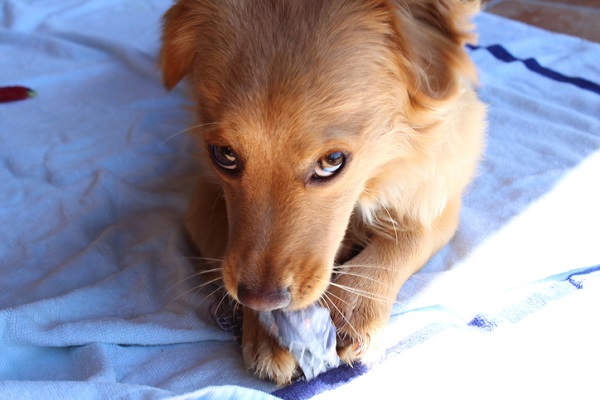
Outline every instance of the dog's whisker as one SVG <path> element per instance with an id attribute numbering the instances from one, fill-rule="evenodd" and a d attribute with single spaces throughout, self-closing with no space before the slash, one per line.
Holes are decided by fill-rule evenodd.
<path id="1" fill-rule="evenodd" d="M 166 289 L 165 294 L 169 293 L 177 287 L 192 279 L 196 278 L 205 274 L 221 271 L 221 268 L 213 268 L 215 269 L 203 270 L 187 276 L 184 278 L 176 282 Z"/>
<path id="2" fill-rule="evenodd" d="M 337 270 L 351 268 L 356 268 L 375 269 L 385 271 L 395 272 L 396 270 L 392 268 L 388 268 L 383 266 L 374 265 L 362 264 L 339 264 L 341 265 L 336 265 L 335 268 Z"/>
<path id="3" fill-rule="evenodd" d="M 218 287 L 208 294 L 203 298 L 200 300 L 198 304 L 201 304 L 216 293 L 224 288 L 224 285 L 219 285 Z"/>
<path id="4" fill-rule="evenodd" d="M 337 275 L 341 275 L 352 276 L 371 281 L 382 286 L 386 287 L 387 285 L 379 280 L 373 278 L 369 276 L 362 274 L 360 274 L 344 271 L 340 272 L 337 272 Z"/>
<path id="5" fill-rule="evenodd" d="M 208 269 L 197 272 L 193 274 L 186 278 L 185 277 L 186 280 L 190 278 L 198 277 L 203 275 L 212 273 L 222 271 L 222 267 L 218 267 L 216 268 Z"/>
<path id="6" fill-rule="evenodd" d="M 378 295 L 367 291 L 345 285 L 338 284 L 334 282 L 330 282 L 330 285 L 346 291 L 357 296 L 361 297 L 375 301 L 385 304 L 392 302 L 394 305 L 395 301 L 391 301 L 391 299 L 387 297 Z"/>
<path id="7" fill-rule="evenodd" d="M 208 123 L 204 124 L 199 124 L 190 126 L 175 133 L 171 135 L 165 139 L 161 142 L 161 145 L 164 145 L 169 141 L 173 139 L 178 136 L 197 129 L 202 129 L 208 127 L 211 129 L 217 128 L 216 123 Z M 212 126 L 215 125 L 214 127 Z"/>
<path id="8" fill-rule="evenodd" d="M 211 262 L 222 262 L 225 260 L 223 259 L 216 258 L 197 256 L 183 256 L 187 259 L 191 260 L 195 260 Z"/>
<path id="9" fill-rule="evenodd" d="M 221 306 L 221 305 L 229 295 L 227 295 L 229 294 L 225 291 L 221 297 L 221 299 L 218 303 L 214 311 L 215 314 L 217 314 L 219 309 Z"/>
<path id="10" fill-rule="evenodd" d="M 326 291 L 323 295 L 326 301 L 325 302 L 327 305 L 327 301 L 332 305 L 344 321 L 347 326 L 355 333 L 356 337 L 360 337 L 360 336 L 355 328 L 349 320 L 344 314 L 335 304 L 331 298 L 329 297 L 330 295 L 344 301 L 337 296 L 336 296 L 332 293 Z M 347 304 L 349 303 L 344 302 Z M 331 308 L 330 311 L 331 313 Z"/>
<path id="11" fill-rule="evenodd" d="M 328 290 L 326 290 L 323 294 L 323 295 L 328 297 L 327 298 L 330 302 L 331 300 L 332 299 L 328 296 L 331 296 L 337 299 L 341 302 L 350 307 L 352 307 L 352 305 L 350 303 L 339 296 L 336 295 Z"/>
<path id="12" fill-rule="evenodd" d="M 222 280 L 222 279 L 220 276 L 213 279 L 207 281 L 195 287 L 196 290 L 198 291 L 211 284 Z"/>
<path id="13" fill-rule="evenodd" d="M 192 128 L 186 128 L 171 135 L 165 139 L 159 144 L 162 146 L 163 146 L 168 142 L 177 137 L 185 133 L 191 129 Z"/>
<path id="14" fill-rule="evenodd" d="M 397 227 L 397 223 L 393 217 L 392 217 L 390 212 L 389 210 L 383 203 L 380 198 L 376 196 L 371 193 L 372 189 L 363 189 L 363 192 L 372 198 L 376 200 L 387 214 L 390 222 L 391 222 L 394 233 L 395 244 L 399 243 Z M 377 192 L 381 194 L 381 192 L 374 190 L 373 191 Z M 381 223 L 378 217 L 376 217 L 379 222 Z"/>
<path id="15" fill-rule="evenodd" d="M 205 284 L 199 285 L 185 291 L 184 292 L 179 294 L 174 300 L 178 300 L 185 296 L 189 295 L 190 293 L 199 294 L 202 289 L 203 289 L 209 285 L 218 281 L 218 279 L 213 280 L 215 281 L 208 282 Z M 208 296 L 209 296 L 216 292 L 215 288 L 210 294 L 200 301 L 201 304 Z M 222 287 L 222 285 L 217 288 L 218 289 Z"/>
<path id="16" fill-rule="evenodd" d="M 341 289 L 347 292 L 363 298 L 371 299 L 377 301 L 386 302 L 390 300 L 382 296 L 377 296 L 376 294 L 363 290 L 345 285 L 340 284 L 332 281 L 327 281 L 330 286 L 336 287 Z M 320 281 L 325 281 L 321 279 Z"/>
<path id="17" fill-rule="evenodd" d="M 222 281 L 222 280 L 221 276 L 217 278 L 213 279 L 206 282 L 200 285 L 192 287 L 192 288 L 185 291 L 181 293 L 173 299 L 175 300 L 173 301 L 178 300 L 182 297 L 187 295 L 192 292 L 197 293 L 198 293 L 204 288 L 216 282 Z M 221 288 L 224 285 L 220 285 Z"/>
<path id="18" fill-rule="evenodd" d="M 192 279 L 202 276 L 202 275 L 216 272 L 221 271 L 221 268 L 215 268 L 213 269 L 203 270 L 190 275 L 180 280 L 171 286 L 167 291 L 167 293 L 169 292 L 179 285 L 181 285 L 186 282 Z"/>
<path id="19" fill-rule="evenodd" d="M 242 307 L 242 304 L 238 301 L 234 299 L 234 298 L 230 296 L 231 300 L 233 300 L 234 305 L 233 308 L 233 312 L 234 314 L 237 313 L 239 308 Z"/>

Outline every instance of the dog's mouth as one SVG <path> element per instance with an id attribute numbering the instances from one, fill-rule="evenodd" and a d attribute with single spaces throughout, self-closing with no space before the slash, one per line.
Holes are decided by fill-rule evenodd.
<path id="1" fill-rule="evenodd" d="M 237 293 L 237 300 L 244 305 L 257 311 L 269 311 L 279 309 L 285 309 L 290 306 L 292 299 L 290 288 L 276 289 L 265 291 L 256 291 L 243 284 L 238 284 Z"/>
<path id="2" fill-rule="evenodd" d="M 294 271 L 284 277 L 280 274 L 281 269 L 277 272 L 271 271 L 261 274 L 264 278 L 260 279 L 255 275 L 250 276 L 242 273 L 233 273 L 231 266 L 224 265 L 223 278 L 225 288 L 230 297 L 241 304 L 256 311 L 266 311 L 279 310 L 290 311 L 304 308 L 318 302 L 327 292 L 329 285 L 335 281 L 335 277 L 341 272 L 342 264 L 357 256 L 364 248 L 365 244 L 353 242 L 355 243 L 343 243 L 333 263 L 328 267 L 322 264 L 306 262 L 306 270 L 290 267 L 289 269 Z"/>
<path id="3" fill-rule="evenodd" d="M 231 285 L 226 284 L 225 287 L 230 297 L 231 297 L 244 306 L 257 311 L 269 311 L 278 310 L 289 311 L 301 309 L 317 302 L 330 284 L 332 273 L 331 267 L 328 271 L 319 276 L 310 277 L 312 282 L 319 282 L 319 284 L 312 283 L 305 285 L 294 283 L 290 285 L 279 285 L 269 280 L 260 282 L 239 280 L 236 286 L 232 288 Z"/>

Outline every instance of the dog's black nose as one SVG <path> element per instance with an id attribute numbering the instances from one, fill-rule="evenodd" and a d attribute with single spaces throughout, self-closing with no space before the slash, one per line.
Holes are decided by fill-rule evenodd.
<path id="1" fill-rule="evenodd" d="M 237 296 L 239 301 L 246 306 L 257 311 L 266 311 L 284 308 L 290 304 L 291 300 L 291 295 L 288 288 L 282 289 L 254 289 L 239 283 Z"/>

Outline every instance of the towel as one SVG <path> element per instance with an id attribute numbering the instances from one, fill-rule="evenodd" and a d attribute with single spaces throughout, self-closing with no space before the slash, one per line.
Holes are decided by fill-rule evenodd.
<path id="1" fill-rule="evenodd" d="M 489 138 L 484 162 L 464 201 L 460 227 L 455 238 L 401 289 L 383 340 L 384 358 L 376 365 L 333 368 L 308 382 L 298 382 L 283 389 L 255 377 L 244 365 L 238 343 L 210 317 L 211 291 L 194 269 L 194 255 L 185 240 L 182 229 L 183 214 L 198 171 L 194 147 L 185 132 L 192 122 L 183 86 L 168 94 L 161 85 L 157 62 L 161 17 L 171 0 L 65 0 L 60 2 L 4 0 L 0 13 L 0 86 L 24 85 L 37 91 L 37 97 L 0 106 L 0 397 L 10 399 L 119 398 L 142 399 L 339 398 L 383 391 L 411 398 L 444 397 L 541 397 L 563 393 L 568 398 L 583 398 L 597 392 L 591 360 L 598 360 L 599 249 L 600 197 L 596 188 L 600 169 L 600 66 L 600 45 L 538 29 L 483 13 L 477 19 L 481 42 L 469 51 L 480 70 L 480 96 L 489 106 Z"/>

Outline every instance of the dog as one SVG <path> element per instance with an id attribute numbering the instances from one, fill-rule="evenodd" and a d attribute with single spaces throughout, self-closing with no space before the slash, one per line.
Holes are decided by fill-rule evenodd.
<path id="1" fill-rule="evenodd" d="M 397 295 L 403 283 L 452 238 L 457 228 L 463 192 L 474 177 L 485 143 L 486 109 L 476 95 L 477 73 L 463 46 L 476 40 L 469 18 L 480 9 L 480 1 L 463 0 L 179 0 L 165 13 L 160 61 L 165 85 L 170 90 L 186 76 L 198 122 L 192 133 L 201 151 L 200 181 L 187 211 L 187 229 L 191 240 L 208 265 L 219 259 L 217 272 L 229 296 L 243 306 L 242 351 L 245 362 L 258 375 L 284 386 L 297 375 L 297 361 L 258 324 L 257 311 L 278 309 L 298 310 L 317 302 L 329 309 L 338 334 L 337 343 L 339 357 L 348 364 L 376 355 L 381 332 L 387 324 Z"/>

